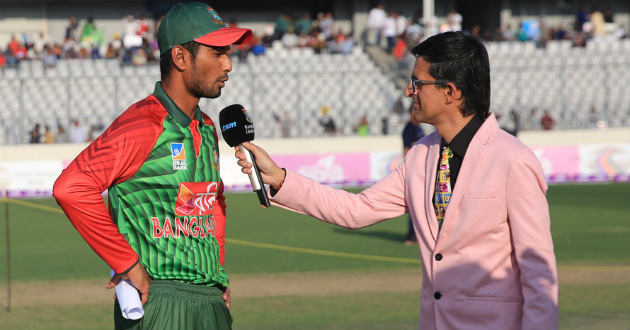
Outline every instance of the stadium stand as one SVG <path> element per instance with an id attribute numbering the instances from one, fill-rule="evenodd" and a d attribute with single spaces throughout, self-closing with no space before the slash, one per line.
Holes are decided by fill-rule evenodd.
<path id="1" fill-rule="evenodd" d="M 234 58 L 234 69 L 221 97 L 214 100 L 201 100 L 200 107 L 215 119 L 222 108 L 234 103 L 244 104 L 257 126 L 257 137 L 281 137 L 281 129 L 276 117 L 286 112 L 291 122 L 290 137 L 321 136 L 324 130 L 318 123 L 321 108 L 327 106 L 342 135 L 354 134 L 352 128 L 362 115 L 368 115 L 370 135 L 381 135 L 383 118 L 388 118 L 388 130 L 392 135 L 400 132 L 405 119 L 391 113 L 392 105 L 402 92 L 381 68 L 359 46 L 350 54 L 314 54 L 312 49 L 288 49 L 275 45 L 263 56 L 251 56 L 243 63 Z M 531 109 L 548 110 L 557 121 L 556 129 L 578 129 L 588 127 L 588 115 L 592 107 L 597 108 L 606 127 L 630 126 L 630 39 L 590 42 L 583 48 L 574 48 L 569 41 L 549 41 L 545 48 L 537 48 L 533 42 L 487 42 L 492 69 L 492 110 L 502 115 L 502 123 L 509 121 L 507 114 L 513 109 L 524 119 Z M 99 59 L 95 60 L 60 60 L 55 67 L 46 68 L 41 61 L 21 61 L 18 67 L 2 67 L 0 74 L 0 144 L 27 143 L 29 129 L 35 124 L 69 127 L 71 120 L 75 118 L 92 127 L 105 127 L 128 106 L 152 92 L 155 81 L 159 80 L 159 68 L 156 64 L 142 66 L 122 65 L 116 60 Z"/>

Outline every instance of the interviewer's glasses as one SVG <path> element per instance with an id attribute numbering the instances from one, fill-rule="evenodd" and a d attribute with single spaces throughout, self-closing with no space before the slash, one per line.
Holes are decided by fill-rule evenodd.
<path id="1" fill-rule="evenodd" d="M 411 81 L 412 93 L 415 93 L 417 88 L 417 90 L 421 90 L 423 85 L 435 84 L 436 85 L 445 85 L 448 83 L 444 81 L 431 81 L 415 79 L 412 78 Z"/>

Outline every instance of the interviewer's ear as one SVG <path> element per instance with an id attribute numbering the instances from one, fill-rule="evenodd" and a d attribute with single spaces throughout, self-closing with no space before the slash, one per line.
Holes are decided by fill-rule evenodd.
<path id="1" fill-rule="evenodd" d="M 461 98 L 461 90 L 458 89 L 452 82 L 448 82 L 443 90 L 445 101 L 450 104 L 456 100 L 462 99 Z"/>

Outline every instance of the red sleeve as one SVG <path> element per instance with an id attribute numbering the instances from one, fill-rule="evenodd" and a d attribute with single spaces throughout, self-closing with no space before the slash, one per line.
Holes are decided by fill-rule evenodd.
<path id="1" fill-rule="evenodd" d="M 224 252 L 225 238 L 226 216 L 226 206 L 224 192 L 224 186 L 222 180 L 219 186 L 219 190 L 217 194 L 217 203 L 219 207 L 214 209 L 215 231 L 215 236 L 219 245 L 220 249 L 220 262 L 223 267 L 224 265 Z M 207 125 L 214 127 L 214 139 L 217 143 L 216 142 L 217 148 L 216 153 L 219 154 L 218 145 L 218 138 L 216 130 L 216 127 L 211 119 L 205 114 L 203 114 L 204 122 Z"/>
<path id="2" fill-rule="evenodd" d="M 149 155 L 162 130 L 162 125 L 166 112 L 154 96 L 149 97 L 133 105 L 111 124 L 108 129 L 76 157 L 55 182 L 53 189 L 53 195 L 76 229 L 96 253 L 117 273 L 128 271 L 138 260 L 138 256 L 119 232 L 103 200 L 102 192 L 115 183 L 124 181 L 134 175 Z"/>

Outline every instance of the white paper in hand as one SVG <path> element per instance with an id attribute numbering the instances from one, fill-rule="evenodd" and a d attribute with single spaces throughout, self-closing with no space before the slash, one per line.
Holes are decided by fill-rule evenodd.
<path id="1" fill-rule="evenodd" d="M 139 319 L 143 317 L 144 311 L 137 289 L 127 280 L 123 280 L 121 279 L 115 288 L 115 292 L 124 318 L 134 320 Z M 111 269 L 110 276 L 114 276 L 115 272 Z"/>

